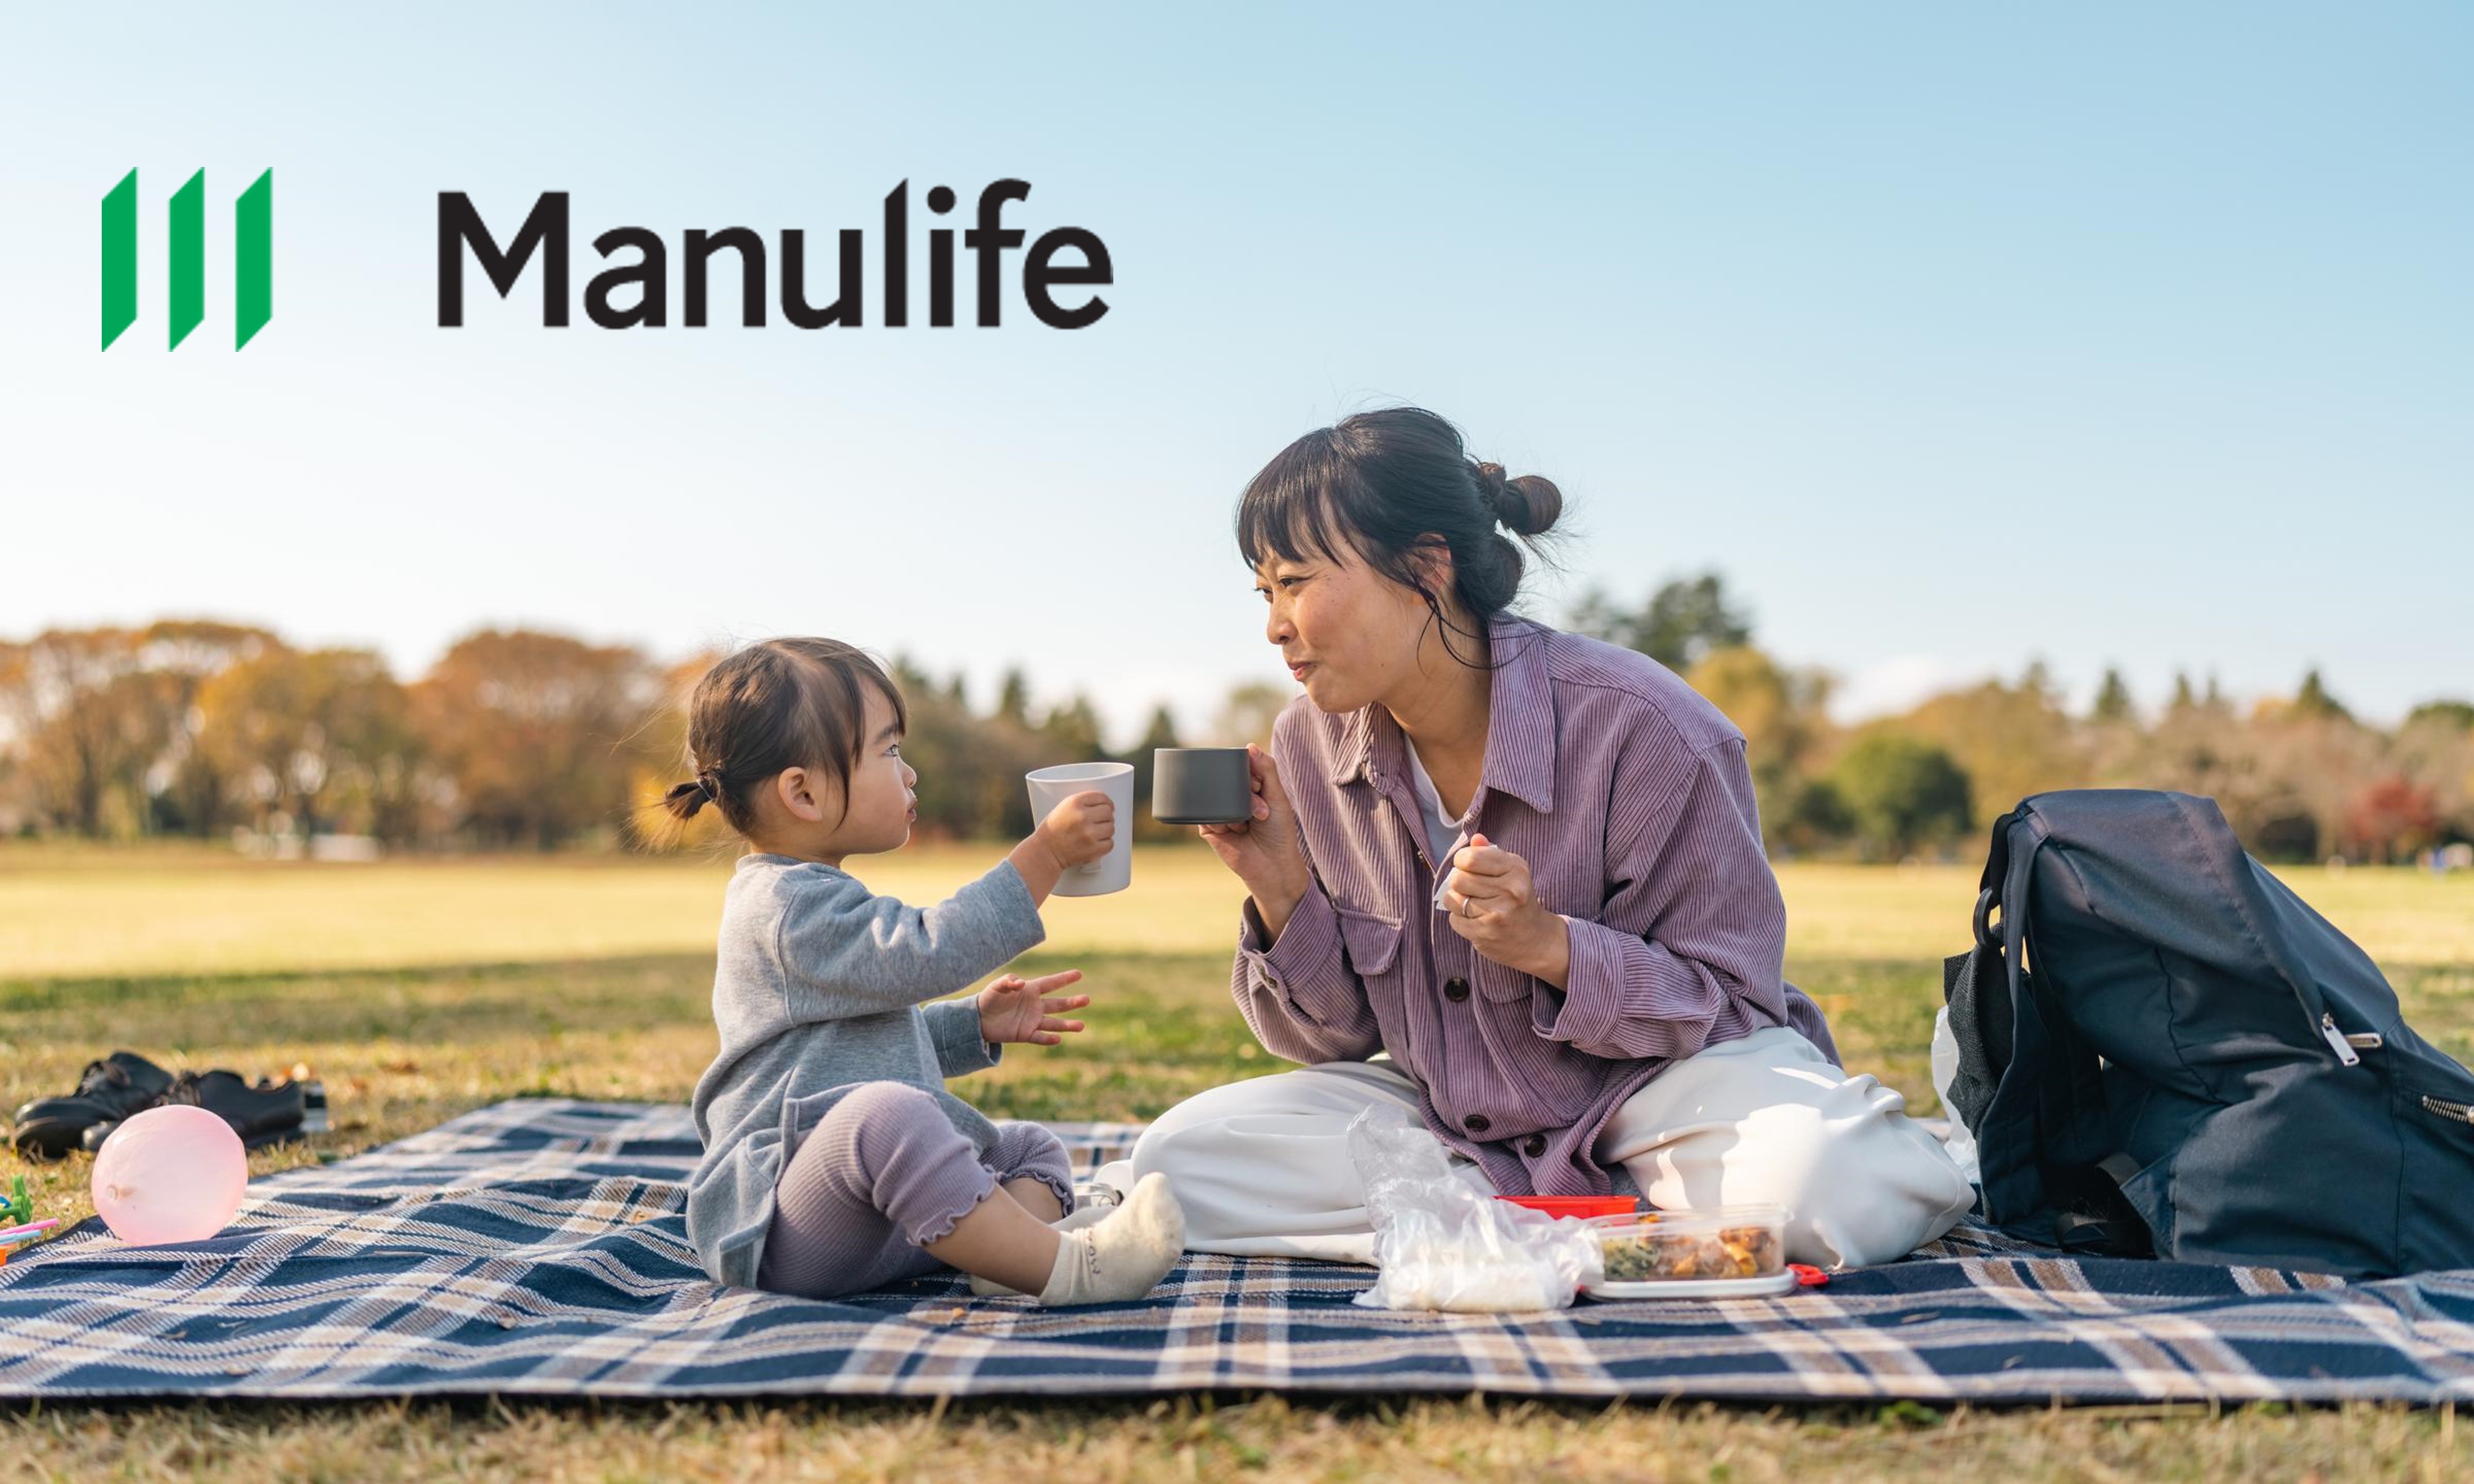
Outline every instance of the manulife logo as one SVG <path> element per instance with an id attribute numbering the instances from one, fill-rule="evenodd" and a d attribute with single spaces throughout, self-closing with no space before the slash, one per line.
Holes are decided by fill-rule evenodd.
<path id="1" fill-rule="evenodd" d="M 234 349 L 243 348 L 271 319 L 272 169 L 262 173 L 236 200 L 233 207 Z M 135 321 L 138 313 L 138 171 L 133 168 L 102 200 L 102 347 L 108 350 Z M 177 348 L 205 319 L 205 173 L 202 168 L 175 192 L 169 201 L 168 347 Z"/>

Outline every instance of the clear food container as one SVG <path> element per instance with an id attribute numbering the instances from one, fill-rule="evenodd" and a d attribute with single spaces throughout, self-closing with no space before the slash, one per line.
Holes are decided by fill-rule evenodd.
<path id="1" fill-rule="evenodd" d="M 1604 1277 L 1585 1291 L 1597 1298 L 1721 1297 L 1785 1293 L 1797 1286 L 1798 1277 L 1788 1269 L 1783 1253 L 1784 1209 L 1776 1206 L 1745 1205 L 1688 1211 L 1653 1211 L 1635 1216 L 1601 1217 L 1591 1222 L 1599 1240 Z"/>

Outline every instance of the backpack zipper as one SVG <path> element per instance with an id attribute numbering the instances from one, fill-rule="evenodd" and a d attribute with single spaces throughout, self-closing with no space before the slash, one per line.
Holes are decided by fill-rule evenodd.
<path id="1" fill-rule="evenodd" d="M 2429 1095 L 2422 1095 L 2419 1100 L 2423 1108 L 2432 1113 L 2465 1123 L 2474 1124 L 2474 1109 L 2465 1104 L 2439 1099 Z"/>
<path id="2" fill-rule="evenodd" d="M 2320 1020 L 2320 1030 L 2323 1038 L 2337 1054 L 2342 1065 L 2349 1066 L 2359 1065 L 2361 1059 L 2354 1049 L 2353 1039 L 2339 1030 L 2331 1013 L 2323 1012 Z"/>

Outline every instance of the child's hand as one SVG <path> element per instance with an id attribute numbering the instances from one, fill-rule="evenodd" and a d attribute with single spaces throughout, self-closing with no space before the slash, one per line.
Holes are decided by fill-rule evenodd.
<path id="1" fill-rule="evenodd" d="M 1024 1042 L 1047 1045 L 1060 1044 L 1063 1034 L 1078 1033 L 1085 1029 L 1082 1020 L 1058 1018 L 1059 1013 L 1082 1008 L 1091 1002 L 1088 994 L 1043 996 L 1081 979 L 1080 970 L 1071 969 L 1029 981 L 1011 973 L 998 978 L 981 992 L 978 998 L 982 1040 L 991 1042 Z"/>
<path id="2" fill-rule="evenodd" d="M 1061 869 L 1070 869 L 1100 859 L 1111 849 L 1114 837 L 1114 804 L 1105 792 L 1089 791 L 1072 797 L 1059 803 L 1038 826 L 1033 835 L 1054 854 Z"/>

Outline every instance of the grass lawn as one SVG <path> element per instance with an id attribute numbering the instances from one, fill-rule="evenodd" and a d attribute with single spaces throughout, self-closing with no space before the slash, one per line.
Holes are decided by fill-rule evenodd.
<path id="1" fill-rule="evenodd" d="M 1553 1476 L 1754 1480 L 1798 1476 L 1913 1478 L 1922 1467 L 2031 1478 L 2464 1477 L 2474 1459 L 2449 1415 L 2373 1409 L 1967 1411 L 1557 1405 L 1444 1400 L 1392 1404 L 1269 1399 L 1041 1405 L 414 1404 L 48 1406 L 8 1413 L 0 1438 L 23 1477 L 952 1477 L 1003 1467 L 1026 1478 Z M 371 1147 L 518 1091 L 683 1100 L 711 1054 L 710 947 L 723 862 L 473 861 L 356 867 L 240 863 L 208 853 L 54 851 L 0 849 L 0 1079 L 7 1105 L 68 1087 L 87 1059 L 123 1045 L 167 1064 L 279 1073 L 303 1062 L 327 1083 L 336 1128 L 310 1147 L 259 1152 L 258 1173 Z M 958 1086 L 995 1115 L 1137 1119 L 1216 1082 L 1279 1069 L 1249 1038 L 1225 995 L 1236 889 L 1204 851 L 1167 847 L 1142 853 L 1132 894 L 1051 904 L 1051 940 L 1018 968 L 1081 967 L 1096 997 L 1092 1032 L 1058 1050 L 1013 1049 L 1003 1068 Z M 1794 924 L 1789 973 L 1828 1009 L 1847 1058 L 1931 1108 L 1925 1051 L 1944 954 L 1962 939 L 1975 876 L 1958 868 L 1861 869 L 1794 865 L 1782 872 Z M 2389 965 L 2415 1022 L 2460 1059 L 2474 1060 L 2474 879 L 2310 869 L 2287 879 Z M 977 873 L 996 851 L 919 849 L 874 864 L 871 884 L 923 901 Z M 45 1215 L 85 1216 L 87 1160 L 30 1168 L 0 1153 L 0 1183 L 23 1169 Z"/>

